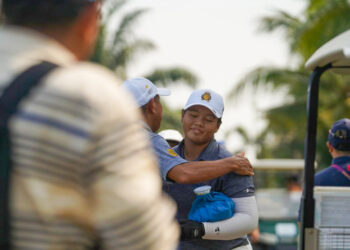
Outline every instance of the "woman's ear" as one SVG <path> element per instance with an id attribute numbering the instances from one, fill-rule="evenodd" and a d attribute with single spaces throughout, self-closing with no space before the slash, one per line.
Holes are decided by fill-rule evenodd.
<path id="1" fill-rule="evenodd" d="M 217 122 L 216 129 L 214 133 L 216 133 L 219 129 L 221 125 L 221 123 L 219 122 Z"/>

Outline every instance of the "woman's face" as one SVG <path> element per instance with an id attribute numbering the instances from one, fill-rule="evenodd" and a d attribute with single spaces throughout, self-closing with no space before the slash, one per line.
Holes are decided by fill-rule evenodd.
<path id="1" fill-rule="evenodd" d="M 183 111 L 182 118 L 182 122 L 185 138 L 191 141 L 196 144 L 204 144 L 208 143 L 212 139 L 214 135 L 218 130 L 220 126 L 218 122 L 218 118 L 207 108 L 200 105 L 196 105 L 189 108 L 185 111 Z"/>

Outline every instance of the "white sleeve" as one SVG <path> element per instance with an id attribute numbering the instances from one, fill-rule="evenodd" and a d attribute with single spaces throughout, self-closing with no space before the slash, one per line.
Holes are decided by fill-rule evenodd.
<path id="1" fill-rule="evenodd" d="M 205 234 L 202 238 L 208 240 L 230 240 L 242 237 L 254 230 L 258 225 L 258 214 L 256 201 L 254 196 L 250 197 L 238 198 L 233 198 L 235 205 L 235 212 L 234 216 L 229 219 L 217 222 L 204 222 Z"/>

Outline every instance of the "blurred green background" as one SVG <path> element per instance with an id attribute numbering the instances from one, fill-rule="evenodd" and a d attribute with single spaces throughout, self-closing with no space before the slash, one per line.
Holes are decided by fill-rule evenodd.
<path id="1" fill-rule="evenodd" d="M 306 125 L 306 99 L 308 83 L 310 73 L 304 69 L 305 62 L 320 46 L 332 38 L 350 28 L 350 22 L 348 16 L 350 12 L 350 1 L 344 0 L 300 0 L 306 3 L 301 15 L 295 16 L 285 11 L 277 10 L 271 15 L 262 17 L 257 24 L 258 31 L 267 34 L 278 31 L 284 38 L 285 45 L 288 46 L 290 55 L 298 61 L 290 67 L 277 67 L 266 65 L 259 66 L 249 72 L 239 81 L 233 81 L 231 92 L 227 94 L 226 99 L 237 99 L 245 91 L 250 91 L 252 95 L 257 95 L 261 91 L 268 91 L 273 92 L 282 89 L 286 90 L 286 101 L 279 106 L 264 110 L 263 115 L 267 125 L 257 136 L 251 136 L 248 128 L 240 127 L 234 127 L 226 133 L 227 138 L 232 133 L 238 133 L 246 145 L 254 145 L 258 159 L 273 158 L 300 159 L 304 158 L 304 145 Z M 123 80 L 128 78 L 127 69 L 144 54 L 156 50 L 156 46 L 151 40 L 136 36 L 137 23 L 147 13 L 149 9 L 135 9 L 125 12 L 121 11 L 133 0 L 107 0 L 104 10 L 98 42 L 91 60 L 106 66 L 115 72 L 117 76 Z M 329 165 L 331 159 L 325 146 L 328 130 L 333 122 L 350 114 L 350 92 L 349 77 L 340 76 L 329 73 L 325 73 L 321 80 L 320 89 L 316 160 L 320 169 Z M 143 74 L 150 79 L 157 85 L 175 88 L 177 84 L 185 84 L 191 88 L 196 89 L 200 77 L 185 67 L 176 65 L 172 67 L 156 68 Z M 161 130 L 171 128 L 181 131 L 180 110 L 174 110 L 164 104 L 164 116 Z M 114 16 L 119 16 L 120 21 L 117 26 L 112 21 Z"/>

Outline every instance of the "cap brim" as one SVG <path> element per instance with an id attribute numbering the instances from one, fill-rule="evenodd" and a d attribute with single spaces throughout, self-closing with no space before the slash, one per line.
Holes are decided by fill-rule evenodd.
<path id="1" fill-rule="evenodd" d="M 220 115 L 208 105 L 205 103 L 193 103 L 184 107 L 184 110 L 186 110 L 191 107 L 194 106 L 198 105 L 203 106 L 209 109 L 217 118 L 221 118 L 221 115 Z"/>
<path id="2" fill-rule="evenodd" d="M 158 95 L 163 96 L 168 96 L 172 93 L 171 92 L 169 89 L 161 88 L 157 88 Z"/>

